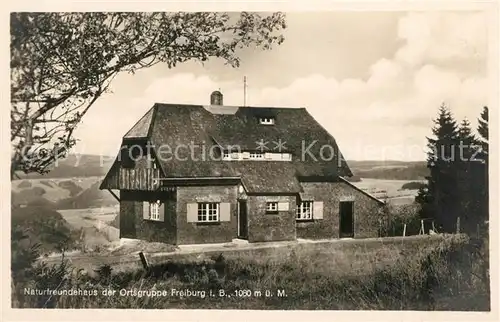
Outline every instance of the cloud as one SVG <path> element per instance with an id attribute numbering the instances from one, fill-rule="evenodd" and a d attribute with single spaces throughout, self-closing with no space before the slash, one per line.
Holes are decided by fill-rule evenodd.
<path id="1" fill-rule="evenodd" d="M 486 13 L 456 13 L 426 12 L 424 13 L 411 13 L 400 19 L 398 27 L 398 36 L 405 41 L 405 45 L 400 48 L 395 56 L 397 60 L 413 65 L 418 65 L 424 63 L 428 60 L 442 62 L 448 60 L 464 61 L 465 60 L 481 60 L 486 58 L 487 28 L 486 22 L 487 18 Z"/>
<path id="2" fill-rule="evenodd" d="M 482 59 L 485 65 L 486 45 L 484 27 L 485 18 L 477 14 L 426 13 L 410 13 L 399 20 L 398 34 L 404 41 L 392 58 L 382 58 L 372 64 L 365 78 L 338 79 L 323 76 L 320 70 L 315 74 L 295 79 L 283 87 L 263 87 L 253 86 L 252 79 L 248 79 L 247 105 L 258 106 L 274 106 L 305 107 L 336 139 L 345 156 L 350 159 L 398 159 L 407 160 L 424 159 L 425 137 L 429 135 L 433 120 L 441 103 L 449 105 L 457 119 L 469 118 L 474 125 L 483 105 L 487 104 L 488 79 L 484 75 L 462 71 L 460 63 L 454 67 L 440 65 L 440 61 L 457 59 L 461 61 Z M 102 127 L 122 135 L 156 102 L 195 104 L 208 104 L 210 93 L 220 88 L 224 95 L 224 105 L 243 105 L 243 81 L 218 82 L 208 75 L 196 76 L 187 72 L 154 80 L 141 95 L 125 99 L 107 98 L 98 103 L 104 108 L 96 109 L 84 119 L 88 127 L 79 132 L 87 143 L 102 146 L 113 154 L 120 140 L 115 133 L 113 139 L 99 139 L 91 129 Z M 114 125 L 109 127 L 109 118 Z"/>

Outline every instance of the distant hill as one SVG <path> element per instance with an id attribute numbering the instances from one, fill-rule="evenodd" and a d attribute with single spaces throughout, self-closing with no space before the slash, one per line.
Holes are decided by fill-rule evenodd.
<path id="1" fill-rule="evenodd" d="M 92 186 L 78 194 L 61 200 L 57 204 L 57 209 L 81 209 L 101 207 L 106 207 L 115 205 L 118 202 L 112 196 L 109 192 L 100 190 L 99 189 L 100 182 L 95 182 Z"/>
<path id="2" fill-rule="evenodd" d="M 369 178 L 393 180 L 423 180 L 428 174 L 428 170 L 424 161 L 411 161 L 385 160 L 380 161 L 376 160 L 347 160 L 348 163 L 355 177 L 352 181 L 359 181 L 359 178 Z M 68 178 L 99 177 L 105 176 L 114 161 L 114 157 L 85 154 L 77 155 L 73 154 L 64 159 L 60 159 L 50 172 L 44 175 L 35 173 L 27 174 L 19 174 L 22 179 L 35 179 Z M 29 182 L 24 184 L 28 186 Z"/>
<path id="3" fill-rule="evenodd" d="M 114 161 L 114 157 L 109 156 L 105 156 L 85 154 L 75 155 L 77 154 L 72 154 L 65 158 L 58 160 L 57 164 L 53 164 L 51 171 L 46 174 L 30 173 L 29 174 L 19 173 L 17 174 L 23 179 L 38 179 L 61 178 L 86 177 L 105 176 Z"/>
<path id="4" fill-rule="evenodd" d="M 355 177 L 391 180 L 424 180 L 429 174 L 425 161 L 413 161 L 409 162 L 401 161 L 393 161 L 389 160 L 385 161 L 359 161 L 354 160 L 350 161 L 347 161 Z"/>
<path id="5" fill-rule="evenodd" d="M 13 206 L 38 206 L 42 205 L 47 208 L 55 210 L 64 209 L 78 209 L 113 206 L 117 203 L 116 199 L 107 191 L 99 190 L 99 187 L 102 177 L 93 177 L 81 178 L 70 179 L 72 180 L 59 178 L 45 179 L 33 179 L 13 181 L 11 185 L 12 190 L 11 195 L 11 202 Z"/>

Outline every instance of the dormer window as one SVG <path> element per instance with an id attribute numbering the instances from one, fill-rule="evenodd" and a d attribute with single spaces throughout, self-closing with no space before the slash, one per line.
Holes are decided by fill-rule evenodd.
<path id="1" fill-rule="evenodd" d="M 273 125 L 275 123 L 275 119 L 272 117 L 263 117 L 259 118 L 259 123 L 265 125 Z"/>

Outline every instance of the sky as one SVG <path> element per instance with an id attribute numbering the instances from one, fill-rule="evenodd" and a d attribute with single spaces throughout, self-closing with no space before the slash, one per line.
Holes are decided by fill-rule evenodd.
<path id="1" fill-rule="evenodd" d="M 475 129 L 482 107 L 488 104 L 488 40 L 486 15 L 480 12 L 299 12 L 287 13 L 287 28 L 284 32 L 285 42 L 269 51 L 247 48 L 238 53 L 242 60 L 240 68 L 233 68 L 218 60 L 212 60 L 207 63 L 189 62 L 170 69 L 161 64 L 134 74 L 120 74 L 111 85 L 112 92 L 100 98 L 83 119 L 82 123 L 75 132 L 75 137 L 80 140 L 74 150 L 77 153 L 116 155 L 123 135 L 157 102 L 208 105 L 211 91 L 220 89 L 224 96 L 224 105 L 243 105 L 243 76 L 247 77 L 247 106 L 305 107 L 314 118 L 334 136 L 344 157 L 349 160 L 425 160 L 426 136 L 431 136 L 431 127 L 441 104 L 447 104 L 458 121 L 467 118 Z"/>

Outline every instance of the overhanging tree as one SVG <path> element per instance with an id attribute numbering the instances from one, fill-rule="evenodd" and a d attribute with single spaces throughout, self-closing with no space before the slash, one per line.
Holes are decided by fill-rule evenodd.
<path id="1" fill-rule="evenodd" d="M 94 13 L 12 13 L 10 22 L 11 40 L 11 178 L 17 171 L 46 173 L 57 158 L 63 157 L 76 142 L 72 134 L 84 115 L 100 96 L 108 90 L 108 86 L 116 75 L 122 72 L 131 73 L 163 62 L 170 68 L 189 60 L 206 61 L 211 58 L 219 58 L 235 68 L 240 64 L 238 49 L 250 46 L 266 50 L 282 43 L 285 38 L 279 33 L 286 27 L 284 14 L 278 13 L 263 15 L 252 13 L 231 14 L 210 12 L 142 13 L 127 13 L 100 12 Z"/>

